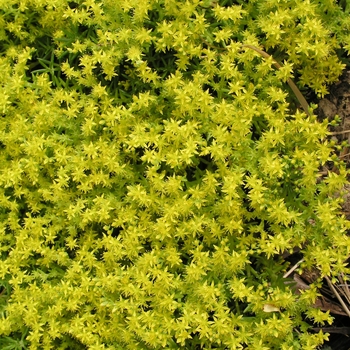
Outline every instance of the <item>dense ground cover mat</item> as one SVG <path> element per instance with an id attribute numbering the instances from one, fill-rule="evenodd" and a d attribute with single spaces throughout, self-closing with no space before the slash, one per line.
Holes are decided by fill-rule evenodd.
<path id="1" fill-rule="evenodd" d="M 347 167 L 336 157 L 334 144 L 327 140 L 327 120 L 320 124 L 313 113 L 314 106 L 302 111 L 287 82 L 291 78 L 301 87 L 311 88 L 321 97 L 327 92 L 327 85 L 337 80 L 344 67 L 341 59 L 349 50 L 349 9 L 345 3 L 328 0 L 252 0 L 248 1 L 206 0 L 107 0 L 95 1 L 37 0 L 0 0 L 0 252 L 0 343 L 2 349 L 294 349 L 317 349 L 328 335 L 308 331 L 312 324 L 327 325 L 333 321 L 330 314 L 313 307 L 322 278 L 326 276 L 334 280 L 349 273 L 345 261 L 350 256 L 349 223 L 341 212 L 342 189 L 347 182 Z M 290 267 L 282 255 L 298 247 L 304 259 L 300 269 L 318 269 L 321 277 L 307 289 L 298 292 L 284 275 Z M 327 162 L 335 170 L 320 179 L 319 168 Z M 280 70 L 274 67 L 274 59 L 282 63 Z M 272 56 L 263 57 L 259 50 Z"/>

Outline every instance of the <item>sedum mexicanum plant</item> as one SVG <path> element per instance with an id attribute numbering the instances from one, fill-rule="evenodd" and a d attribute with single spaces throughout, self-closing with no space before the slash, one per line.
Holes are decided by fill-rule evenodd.
<path id="1" fill-rule="evenodd" d="M 349 49 L 349 18 L 347 12 L 333 0 L 252 0 L 248 1 L 174 0 L 103 0 L 99 1 L 33 0 L 0 0 L 0 70 L 1 74 L 0 95 L 0 208 L 1 294 L 0 343 L 4 349 L 280 349 L 316 349 L 328 336 L 308 331 L 312 322 L 322 325 L 333 321 L 330 315 L 312 307 L 318 294 L 316 285 L 298 295 L 282 276 L 289 267 L 281 255 L 299 246 L 304 257 L 302 268 L 316 267 L 322 275 L 335 279 L 339 273 L 349 273 L 344 261 L 350 256 L 349 223 L 341 213 L 341 196 L 337 195 L 347 181 L 347 170 L 334 153 L 333 145 L 327 141 L 327 123 L 318 123 L 312 109 L 301 111 L 285 81 L 291 78 L 322 96 L 328 83 L 336 81 L 344 66 L 337 55 Z M 338 169 L 320 180 L 319 167 L 330 162 Z M 265 50 L 272 56 L 266 59 L 244 44 Z M 285 62 L 279 71 L 273 67 L 273 58 Z"/>

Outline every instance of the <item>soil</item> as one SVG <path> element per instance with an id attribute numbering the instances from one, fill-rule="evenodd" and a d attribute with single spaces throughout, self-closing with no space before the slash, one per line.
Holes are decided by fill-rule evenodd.
<path id="1" fill-rule="evenodd" d="M 319 101 L 311 93 L 305 95 L 309 104 L 314 103 L 319 106 L 314 112 L 320 121 L 327 119 L 331 122 L 337 114 L 341 121 L 338 126 L 329 128 L 332 134 L 329 138 L 335 140 L 340 144 L 346 140 L 349 146 L 345 145 L 337 154 L 345 161 L 349 169 L 350 167 L 350 70 L 349 67 L 343 73 L 338 82 L 333 85 L 329 88 L 329 94 Z M 329 341 L 323 346 L 322 350 L 350 350 L 350 317 L 346 314 L 326 281 L 320 291 L 322 295 L 317 301 L 315 306 L 320 308 L 325 311 L 329 310 L 334 319 L 334 321 L 331 327 L 323 328 L 324 333 L 330 333 Z M 344 197 L 343 212 L 349 221 L 350 219 L 350 177 L 349 184 L 345 186 L 346 192 Z M 295 273 L 294 279 L 306 287 L 313 282 L 312 274 L 305 272 L 300 276 Z M 330 166 L 320 170 L 326 173 L 333 170 Z M 350 304 L 344 300 L 344 301 L 350 310 Z M 321 330 L 315 326 L 314 331 Z"/>
<path id="2" fill-rule="evenodd" d="M 338 82 L 330 87 L 330 93 L 322 99 L 316 102 L 318 106 L 314 113 L 317 115 L 320 121 L 327 119 L 331 122 L 337 114 L 340 117 L 341 121 L 340 125 L 336 127 L 332 127 L 331 131 L 336 134 L 330 138 L 336 140 L 340 144 L 345 141 L 347 141 L 349 145 L 348 147 L 344 147 L 339 153 L 339 157 L 347 162 L 347 167 L 350 169 L 350 69 L 344 71 Z M 350 221 L 350 182 L 349 185 L 345 186 L 346 194 L 344 198 L 345 201 L 343 205 L 343 212 Z"/>

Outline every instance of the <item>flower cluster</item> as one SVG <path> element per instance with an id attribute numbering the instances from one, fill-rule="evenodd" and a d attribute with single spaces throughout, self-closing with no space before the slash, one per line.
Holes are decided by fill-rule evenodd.
<path id="1" fill-rule="evenodd" d="M 326 92 L 326 84 L 336 80 L 343 68 L 335 50 L 348 48 L 349 19 L 335 2 L 326 0 L 248 0 L 239 5 L 227 0 L 98 0 L 1 0 L 0 5 L 0 158 L 2 166 L 0 172 L 0 312 L 0 343 L 10 349 L 20 346 L 30 349 L 194 349 L 198 347 L 225 349 L 316 349 L 327 337 L 323 334 L 310 334 L 302 314 L 319 323 L 331 322 L 330 316 L 312 308 L 317 290 L 311 289 L 299 296 L 286 284 L 283 275 L 288 266 L 280 257 L 281 253 L 301 246 L 306 266 L 316 266 L 325 277 L 348 271 L 342 262 L 350 255 L 350 241 L 345 232 L 350 226 L 340 212 L 341 200 L 333 194 L 342 189 L 347 180 L 346 168 L 334 155 L 332 144 L 326 142 L 327 124 L 318 122 L 313 114 L 301 112 L 284 83 L 295 74 L 301 86 L 308 85 L 321 95 Z M 281 69 L 274 71 L 272 58 L 266 59 L 244 45 L 263 47 L 276 59 L 285 62 Z M 318 171 L 327 162 L 333 162 L 339 170 L 319 182 Z"/>

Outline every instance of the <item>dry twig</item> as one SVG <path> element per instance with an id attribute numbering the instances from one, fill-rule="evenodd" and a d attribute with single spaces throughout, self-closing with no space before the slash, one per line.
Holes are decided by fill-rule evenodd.
<path id="1" fill-rule="evenodd" d="M 345 311 L 348 316 L 350 317 L 350 311 L 337 291 L 330 280 L 326 275 L 325 278 L 330 288 L 333 292 L 342 306 L 344 311 Z"/>

